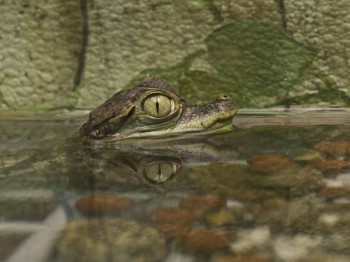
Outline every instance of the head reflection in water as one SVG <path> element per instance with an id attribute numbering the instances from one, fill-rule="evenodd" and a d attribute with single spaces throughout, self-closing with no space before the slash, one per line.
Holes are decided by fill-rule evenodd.
<path id="1" fill-rule="evenodd" d="M 144 143 L 128 143 L 116 145 L 106 145 L 102 147 L 81 145 L 81 147 L 73 146 L 67 149 L 68 154 L 65 161 L 65 165 L 69 167 L 64 169 L 58 164 L 52 168 L 61 170 L 55 178 L 58 183 L 77 188 L 92 190 L 120 188 L 131 189 L 135 186 L 143 185 L 149 187 L 158 187 L 167 186 L 170 182 L 185 183 L 186 175 L 179 180 L 178 178 L 186 166 L 207 165 L 211 163 L 229 163 L 237 159 L 237 153 L 234 148 L 223 148 L 223 146 L 211 138 L 210 142 L 206 141 L 204 137 L 196 139 L 167 141 L 144 141 Z"/>

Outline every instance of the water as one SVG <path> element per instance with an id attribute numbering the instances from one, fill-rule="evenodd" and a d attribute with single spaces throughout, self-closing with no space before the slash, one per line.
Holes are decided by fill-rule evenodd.
<path id="1" fill-rule="evenodd" d="M 1 115 L 0 138 L 0 219 L 0 261 L 208 261 L 212 262 L 229 261 L 350 261 L 350 255 L 350 119 L 348 110 L 315 110 L 274 110 L 242 110 L 234 121 L 238 128 L 234 132 L 210 137 L 201 137 L 178 140 L 141 140 L 95 147 L 78 144 L 73 135 L 85 119 L 85 112 L 59 112 L 36 114 L 18 113 Z"/>

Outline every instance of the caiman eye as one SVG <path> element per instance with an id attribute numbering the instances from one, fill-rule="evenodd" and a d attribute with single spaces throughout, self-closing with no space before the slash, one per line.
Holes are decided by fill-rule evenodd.
<path id="1" fill-rule="evenodd" d="M 153 117 L 160 118 L 164 117 L 170 114 L 175 108 L 175 101 L 170 98 L 166 96 L 162 95 L 154 95 L 149 97 L 148 97 L 144 100 L 143 107 L 143 111 L 147 114 Z"/>

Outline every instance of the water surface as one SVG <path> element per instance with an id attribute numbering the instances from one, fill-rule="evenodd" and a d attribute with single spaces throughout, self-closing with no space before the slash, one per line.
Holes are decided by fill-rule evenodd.
<path id="1" fill-rule="evenodd" d="M 57 112 L 34 114 L 19 112 L 12 114 L 2 112 L 0 131 L 0 242 L 0 260 L 11 261 L 255 261 L 350 261 L 350 119 L 348 110 L 300 110 L 242 110 L 234 121 L 237 128 L 234 132 L 208 137 L 162 140 L 137 140 L 101 146 L 80 145 L 74 134 L 85 119 L 85 112 Z"/>

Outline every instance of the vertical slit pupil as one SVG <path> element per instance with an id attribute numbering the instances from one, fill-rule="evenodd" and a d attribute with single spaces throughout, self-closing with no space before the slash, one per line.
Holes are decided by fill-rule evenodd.
<path id="1" fill-rule="evenodd" d="M 158 180 L 160 180 L 161 174 L 161 165 L 162 164 L 158 163 Z"/>
<path id="2" fill-rule="evenodd" d="M 157 115 L 159 115 L 159 102 L 157 97 L 156 99 L 156 107 Z"/>

